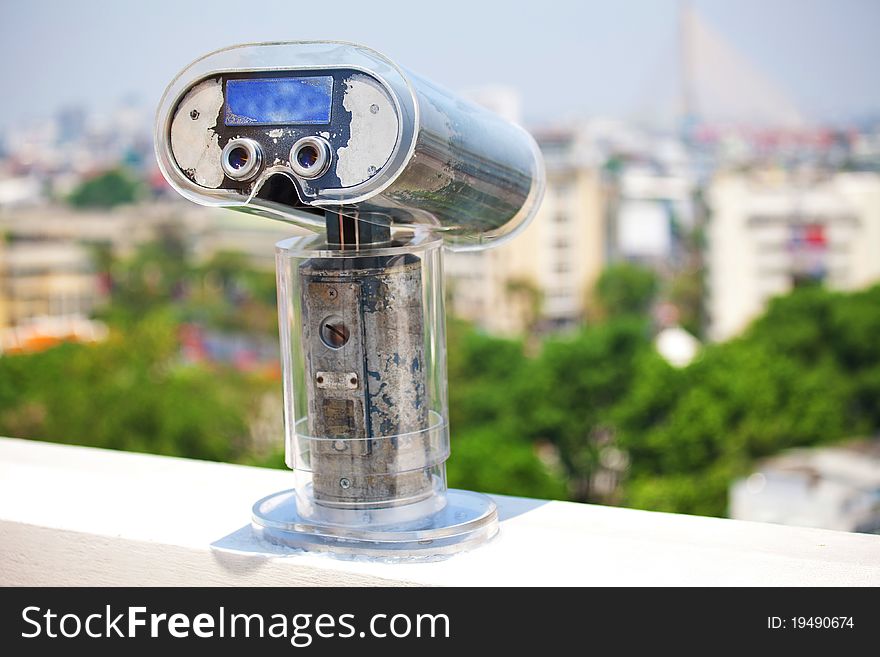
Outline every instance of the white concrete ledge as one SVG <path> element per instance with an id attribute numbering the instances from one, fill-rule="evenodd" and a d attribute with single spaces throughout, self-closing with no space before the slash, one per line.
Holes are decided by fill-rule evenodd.
<path id="1" fill-rule="evenodd" d="M 266 494 L 292 486 L 289 472 L 0 438 L 0 585 L 723 585 L 880 585 L 880 537 L 566 503 L 497 496 L 503 520 L 501 534 L 493 543 L 441 562 L 397 564 L 342 561 L 316 554 L 267 554 L 250 536 L 248 525 L 252 503 Z"/>

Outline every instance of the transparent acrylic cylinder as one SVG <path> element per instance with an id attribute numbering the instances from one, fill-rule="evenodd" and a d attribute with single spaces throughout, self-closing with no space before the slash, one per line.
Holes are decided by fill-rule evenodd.
<path id="1" fill-rule="evenodd" d="M 391 242 L 360 248 L 329 247 L 322 234 L 279 241 L 276 252 L 284 396 L 286 463 L 294 471 L 294 489 L 268 497 L 254 506 L 254 527 L 267 539 L 295 547 L 406 558 L 441 556 L 489 539 L 497 532 L 497 514 L 491 498 L 474 493 L 446 490 L 445 463 L 450 453 L 447 400 L 445 323 L 442 266 L 442 240 L 427 231 L 397 232 Z"/>

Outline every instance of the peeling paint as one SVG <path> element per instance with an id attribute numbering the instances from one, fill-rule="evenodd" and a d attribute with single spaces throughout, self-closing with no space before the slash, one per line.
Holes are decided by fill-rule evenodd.
<path id="1" fill-rule="evenodd" d="M 342 274 L 326 260 L 316 259 L 301 264 L 303 317 L 303 355 L 307 371 L 309 399 L 309 435 L 347 442 L 351 449 L 341 450 L 330 440 L 315 440 L 310 453 L 315 501 L 319 504 L 370 504 L 431 494 L 432 484 L 429 466 L 439 456 L 432 441 L 437 435 L 430 430 L 425 365 L 424 318 L 421 303 L 422 284 L 420 259 L 412 256 L 398 263 L 383 263 L 383 267 L 347 270 Z M 352 336 L 343 349 L 329 349 L 316 329 L 325 317 L 342 310 Z M 342 490 L 338 483 L 344 476 L 351 484 Z M 359 386 L 345 384 L 357 375 Z M 332 298 L 325 292 L 329 285 L 335 292 Z"/>
<path id="2" fill-rule="evenodd" d="M 204 187 L 217 188 L 223 183 L 224 175 L 221 166 L 221 157 L 222 151 L 216 131 L 217 122 L 223 103 L 222 85 L 220 79 L 211 79 L 199 84 L 190 91 L 180 103 L 171 125 L 171 149 L 178 166 L 196 183 Z"/>
<path id="3" fill-rule="evenodd" d="M 396 112 L 391 101 L 377 83 L 364 76 L 352 76 L 346 83 L 343 107 L 351 113 L 350 137 L 347 145 L 337 149 L 336 173 L 342 187 L 350 187 L 366 181 L 389 160 L 397 141 L 399 124 Z M 371 107 L 375 107 L 377 111 L 371 111 Z"/>

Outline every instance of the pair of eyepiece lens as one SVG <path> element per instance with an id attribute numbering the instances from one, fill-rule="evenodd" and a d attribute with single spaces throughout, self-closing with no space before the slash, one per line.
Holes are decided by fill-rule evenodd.
<path id="1" fill-rule="evenodd" d="M 308 136 L 300 139 L 291 147 L 290 158 L 290 165 L 296 175 L 306 179 L 314 179 L 324 174 L 330 166 L 332 150 L 326 139 L 315 136 Z M 238 138 L 229 141 L 222 151 L 221 164 L 224 173 L 233 180 L 246 181 L 255 177 L 262 167 L 262 152 L 258 143 L 252 139 Z"/>

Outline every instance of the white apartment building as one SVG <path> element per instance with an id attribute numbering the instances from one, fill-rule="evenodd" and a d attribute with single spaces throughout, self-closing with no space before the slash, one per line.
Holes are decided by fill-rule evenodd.
<path id="1" fill-rule="evenodd" d="M 669 266 L 676 257 L 676 230 L 689 230 L 694 227 L 695 211 L 693 202 L 694 182 L 690 176 L 679 173 L 669 173 L 654 170 L 648 167 L 629 166 L 621 174 L 615 214 L 616 218 L 611 227 L 613 233 L 612 242 L 615 256 L 657 267 Z"/>
<path id="2" fill-rule="evenodd" d="M 603 188 L 600 172 L 588 155 L 583 135 L 575 131 L 561 131 L 535 135 L 545 157 L 547 172 L 547 188 L 543 202 L 534 220 L 524 232 L 502 246 L 482 252 L 450 253 L 446 260 L 446 272 L 449 294 L 449 309 L 453 314 L 472 321 L 489 332 L 510 335 L 520 333 L 535 324 L 550 328 L 563 328 L 579 322 L 585 314 L 593 285 L 604 265 L 606 237 Z"/>
<path id="3" fill-rule="evenodd" d="M 818 279 L 833 289 L 853 290 L 880 280 L 880 175 L 869 173 L 839 173 L 823 175 L 795 175 L 777 172 L 718 174 L 709 189 L 710 218 L 708 222 L 706 247 L 708 336 L 717 342 L 735 336 L 763 311 L 769 298 L 789 292 L 801 280 Z"/>

